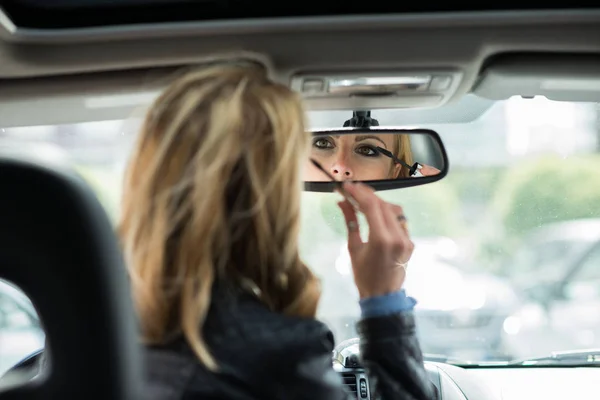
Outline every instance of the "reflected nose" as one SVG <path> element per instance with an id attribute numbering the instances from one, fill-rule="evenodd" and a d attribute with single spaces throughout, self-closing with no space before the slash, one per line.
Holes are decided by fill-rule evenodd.
<path id="1" fill-rule="evenodd" d="M 339 180 L 343 180 L 352 179 L 353 175 L 353 171 L 352 170 L 348 164 L 343 162 L 336 162 L 331 168 L 330 172 L 331 172 L 333 176 Z"/>

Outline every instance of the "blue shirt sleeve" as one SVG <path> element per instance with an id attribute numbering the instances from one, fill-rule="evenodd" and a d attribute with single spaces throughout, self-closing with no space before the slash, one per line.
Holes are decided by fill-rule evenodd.
<path id="1" fill-rule="evenodd" d="M 361 310 L 362 318 L 370 318 L 393 314 L 399 312 L 412 311 L 417 302 L 414 298 L 407 296 L 405 290 L 404 289 L 384 295 L 366 298 L 360 300 L 359 303 Z"/>

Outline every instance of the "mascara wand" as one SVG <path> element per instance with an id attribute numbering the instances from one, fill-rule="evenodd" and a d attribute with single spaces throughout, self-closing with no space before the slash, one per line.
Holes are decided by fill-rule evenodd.
<path id="1" fill-rule="evenodd" d="M 386 156 L 390 158 L 396 163 L 401 165 L 409 170 L 409 175 L 412 177 L 420 177 L 424 176 L 420 171 L 422 165 L 416 162 L 411 166 L 396 156 L 388 150 L 381 147 L 377 146 L 377 150 Z"/>

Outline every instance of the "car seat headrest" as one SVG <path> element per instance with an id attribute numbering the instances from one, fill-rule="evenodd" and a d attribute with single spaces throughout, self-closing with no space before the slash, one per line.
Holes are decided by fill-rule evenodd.
<path id="1" fill-rule="evenodd" d="M 0 152 L 0 277 L 18 285 L 32 301 L 41 318 L 50 346 L 51 368 L 43 378 L 0 392 L 1 398 L 73 398 L 98 397 L 114 399 L 128 399 L 137 397 L 141 383 L 141 362 L 136 323 L 127 276 L 118 244 L 113 228 L 103 208 L 88 185 L 68 164 L 68 160 L 58 154 L 36 148 L 24 150 L 3 146 Z"/>

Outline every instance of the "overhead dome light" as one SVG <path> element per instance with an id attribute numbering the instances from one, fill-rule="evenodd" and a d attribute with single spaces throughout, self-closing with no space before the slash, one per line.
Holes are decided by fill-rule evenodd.
<path id="1" fill-rule="evenodd" d="M 426 91 L 431 81 L 431 76 L 399 76 L 397 77 L 368 77 L 349 79 L 329 79 L 327 86 L 329 93 L 346 93 L 350 92 L 354 93 L 367 92 L 387 92 L 410 91 Z"/>
<path id="2" fill-rule="evenodd" d="M 301 94 L 308 110 L 338 110 L 420 108 L 439 107 L 450 100 L 460 85 L 463 73 L 457 70 L 447 69 L 414 69 L 397 71 L 327 72 L 299 72 L 291 78 L 290 86 L 295 91 Z"/>
<path id="3" fill-rule="evenodd" d="M 396 93 L 400 95 L 415 93 L 439 93 L 449 90 L 458 77 L 456 73 L 431 72 L 422 73 L 383 74 L 379 73 L 353 74 L 342 74 L 329 76 L 325 75 L 298 75 L 292 78 L 291 87 L 306 96 L 351 95 L 365 93 Z"/>

